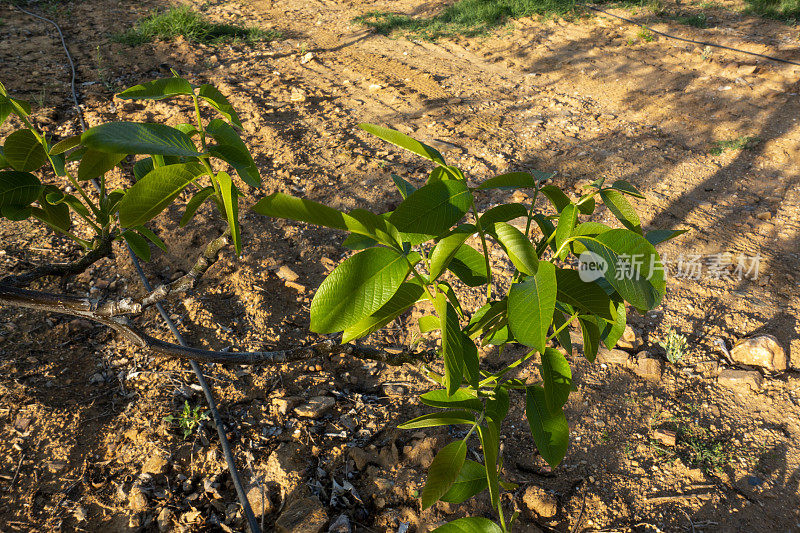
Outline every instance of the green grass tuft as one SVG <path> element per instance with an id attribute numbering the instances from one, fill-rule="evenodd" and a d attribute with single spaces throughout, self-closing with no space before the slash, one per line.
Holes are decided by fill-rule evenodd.
<path id="1" fill-rule="evenodd" d="M 745 0 L 748 5 L 747 12 L 769 18 L 773 18 L 787 22 L 794 23 L 800 21 L 800 0 Z"/>
<path id="2" fill-rule="evenodd" d="M 708 17 L 702 13 L 697 14 L 689 15 L 680 15 L 673 17 L 673 20 L 681 24 L 703 29 L 708 27 Z"/>
<path id="3" fill-rule="evenodd" d="M 710 150 L 711 155 L 720 155 L 725 152 L 730 150 L 751 149 L 755 147 L 760 141 L 759 137 L 742 136 L 735 139 L 719 141 L 714 142 L 715 147 Z"/>
<path id="4" fill-rule="evenodd" d="M 247 42 L 270 41 L 279 37 L 279 33 L 274 30 L 265 30 L 253 27 L 242 27 L 233 25 L 212 23 L 186 5 L 156 12 L 140 20 L 130 29 L 113 37 L 115 41 L 133 46 L 139 45 L 159 39 L 168 41 L 180 36 L 191 42 L 207 44 L 218 44 L 222 42 L 239 41 Z"/>
<path id="5" fill-rule="evenodd" d="M 426 19 L 415 19 L 405 15 L 399 15 L 394 13 L 373 11 L 356 18 L 355 20 L 373 28 L 379 33 L 388 34 L 396 30 L 406 31 L 428 39 L 456 34 L 472 36 L 483 33 L 490 29 L 501 25 L 511 19 L 534 15 L 557 16 L 567 16 L 576 12 L 580 4 L 575 0 L 460 0 L 444 9 L 441 13 Z"/>

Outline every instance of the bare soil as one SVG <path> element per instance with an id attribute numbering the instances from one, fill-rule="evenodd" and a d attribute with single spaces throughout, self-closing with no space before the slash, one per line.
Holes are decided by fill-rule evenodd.
<path id="1" fill-rule="evenodd" d="M 421 183 L 429 166 L 358 131 L 357 122 L 384 123 L 435 145 L 474 182 L 511 170 L 555 170 L 554 183 L 574 191 L 596 178 L 627 179 L 646 193 L 637 206 L 647 228 L 687 228 L 690 232 L 661 247 L 671 272 L 664 304 L 654 312 L 630 318 L 651 357 L 665 359 L 658 342 L 670 325 L 689 337 L 688 355 L 650 380 L 616 364 L 588 364 L 578 352 L 571 357 L 577 389 L 566 406 L 572 442 L 563 464 L 551 471 L 536 452 L 518 398 L 503 430 L 504 476 L 521 486 L 506 496 L 507 509 L 520 508 L 519 531 L 800 531 L 800 99 L 800 68 L 657 37 L 652 43 L 637 37 L 639 28 L 602 16 L 572 20 L 519 19 L 485 36 L 427 41 L 380 36 L 350 21 L 367 10 L 432 13 L 445 2 L 297 0 L 189 1 L 216 21 L 280 29 L 284 38 L 271 43 L 198 46 L 181 40 L 129 48 L 109 38 L 161 3 L 97 0 L 49 4 L 76 60 L 84 116 L 89 126 L 110 120 L 185 122 L 192 119 L 188 103 L 130 103 L 113 99 L 114 91 L 167 74 L 170 66 L 196 82 L 213 82 L 229 97 L 245 123 L 244 135 L 266 179 L 247 203 L 277 190 L 299 194 L 341 208 L 391 209 L 398 201 L 389 173 Z M 204 405 L 188 365 L 143 353 L 96 324 L 3 307 L 0 314 L 0 527 L 4 531 L 159 531 L 159 516 L 165 531 L 243 531 L 245 527 L 213 429 L 207 421 L 189 440 L 162 419 L 189 404 Z M 414 398 L 432 386 L 415 367 L 395 368 L 344 358 L 267 368 L 206 366 L 245 480 L 266 490 L 265 531 L 272 531 L 281 509 L 299 495 L 316 494 L 331 519 L 345 512 L 356 531 L 427 531 L 444 521 L 468 514 L 492 515 L 486 498 L 421 511 L 417 497 L 432 454 L 452 437 L 445 432 L 399 432 L 395 425 L 425 411 Z M 308 307 L 315 288 L 346 253 L 337 232 L 247 214 L 244 218 L 245 255 L 237 260 L 229 251 L 209 272 L 198 292 L 169 310 L 193 346 L 259 349 L 309 342 Z M 69 97 L 67 63 L 53 27 L 0 3 L 0 77 L 11 93 L 34 102 L 37 123 L 60 138 L 80 131 Z M 702 30 L 667 21 L 654 24 L 660 31 L 799 60 L 799 28 L 719 9 L 712 10 L 712 27 Z M 790 356 L 790 370 L 765 377 L 760 387 L 726 388 L 716 377 L 730 365 L 718 347 L 755 333 L 775 334 Z M 208 208 L 184 231 L 176 227 L 182 210 L 175 206 L 151 225 L 171 246 L 145 267 L 154 283 L 185 272 L 203 244 L 224 228 Z M 78 249 L 37 224 L 0 222 L 0 276 L 78 255 Z M 44 290 L 116 295 L 142 291 L 122 248 L 72 280 L 37 285 Z M 705 268 L 699 279 L 675 276 L 677 259 L 721 253 L 761 257 L 759 279 L 715 278 Z M 376 346 L 396 346 L 415 338 L 413 315 L 370 338 Z M 299 417 L 291 407 L 319 395 L 334 397 L 335 407 L 318 420 Z M 715 142 L 757 136 L 752 148 L 711 154 Z M 140 320 L 164 339 L 170 335 L 154 314 Z M 300 276 L 289 286 L 275 272 L 284 264 Z M 658 440 L 664 429 L 677 432 L 675 445 Z M 488 366 L 502 364 L 495 351 L 483 351 Z M 509 198 L 504 193 L 486 197 L 483 208 Z M 534 381 L 537 372 L 523 369 L 518 377 Z M 357 494 L 333 489 L 351 482 Z M 601 208 L 597 220 L 612 220 Z"/>

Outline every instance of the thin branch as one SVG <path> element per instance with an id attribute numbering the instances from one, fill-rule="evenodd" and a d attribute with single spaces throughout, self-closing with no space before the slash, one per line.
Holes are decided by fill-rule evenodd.
<path id="1" fill-rule="evenodd" d="M 148 349 L 160 355 L 202 362 L 227 363 L 253 365 L 270 365 L 305 360 L 325 355 L 344 354 L 358 358 L 378 361 L 394 366 L 410 363 L 420 363 L 431 362 L 436 355 L 431 351 L 420 352 L 402 351 L 392 353 L 361 345 L 338 345 L 334 340 L 325 340 L 308 346 L 272 351 L 236 352 L 223 352 L 183 346 L 163 341 L 149 335 L 141 330 L 125 317 L 119 317 L 109 314 L 109 305 L 120 305 L 120 301 L 97 306 L 97 301 L 87 298 L 33 291 L 0 285 L 0 304 L 10 305 L 43 311 L 70 315 L 95 321 L 112 328 L 133 344 L 141 348 Z"/>
<path id="2" fill-rule="evenodd" d="M 187 274 L 166 285 L 162 285 L 153 290 L 141 300 L 142 309 L 146 308 L 171 296 L 180 293 L 186 292 L 194 288 L 197 282 L 218 259 L 220 253 L 230 242 L 230 229 L 226 229 L 221 236 L 210 242 Z"/>
<path id="3" fill-rule="evenodd" d="M 54 296 L 58 299 L 60 305 L 67 305 L 70 309 L 81 312 L 79 316 L 108 318 L 122 315 L 139 314 L 157 303 L 186 292 L 194 288 L 197 282 L 218 259 L 221 250 L 230 243 L 230 230 L 228 229 L 219 237 L 210 242 L 188 273 L 168 284 L 159 286 L 139 300 L 128 297 L 117 300 L 98 299 L 94 298 L 53 295 L 48 294 L 47 300 L 52 302 Z M 0 286 L 5 285 L 15 287 L 26 285 L 35 279 L 48 275 L 55 276 L 80 273 L 101 257 L 109 255 L 111 248 L 109 239 L 107 252 L 94 250 L 75 263 L 63 265 L 47 265 L 39 267 L 28 273 L 17 276 L 10 276 L 0 281 Z"/>
<path id="4" fill-rule="evenodd" d="M 28 272 L 15 276 L 13 275 L 0 279 L 0 284 L 19 287 L 28 285 L 32 282 L 38 279 L 49 276 L 61 277 L 79 274 L 86 270 L 87 268 L 99 260 L 110 255 L 112 251 L 112 243 L 114 236 L 110 234 L 101 239 L 98 246 L 76 261 L 69 263 L 61 263 L 42 265 Z"/>

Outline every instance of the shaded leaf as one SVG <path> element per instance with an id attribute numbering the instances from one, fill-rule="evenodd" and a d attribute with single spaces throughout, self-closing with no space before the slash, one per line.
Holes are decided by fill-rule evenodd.
<path id="1" fill-rule="evenodd" d="M 159 100 L 176 95 L 192 95 L 192 85 L 187 81 L 179 77 L 170 77 L 166 78 L 158 79 L 133 86 L 117 94 L 117 98 L 125 100 Z"/>
<path id="2" fill-rule="evenodd" d="M 448 236 L 442 238 L 436 245 L 430 255 L 430 282 L 434 281 L 438 278 L 448 265 L 464 242 L 475 230 L 475 226 L 468 224 L 460 227 Z"/>
<path id="3" fill-rule="evenodd" d="M 548 347 L 542 354 L 542 364 L 540 368 L 540 373 L 543 380 L 546 402 L 548 407 L 551 411 L 560 410 L 566 402 L 571 391 L 572 383 L 572 375 L 570 366 L 563 354 L 557 349 Z"/>
<path id="4" fill-rule="evenodd" d="M 179 227 L 184 227 L 194 216 L 196 212 L 209 196 L 213 195 L 215 191 L 214 186 L 207 186 L 196 193 L 188 202 L 183 215 L 179 223 Z"/>
<path id="5" fill-rule="evenodd" d="M 615 216 L 626 228 L 639 234 L 643 234 L 640 220 L 635 210 L 621 192 L 611 189 L 604 189 L 599 193 L 604 203 Z"/>
<path id="6" fill-rule="evenodd" d="M 87 149 L 80 161 L 78 172 L 78 180 L 83 181 L 90 180 L 99 177 L 112 169 L 124 159 L 127 155 L 108 152 L 103 152 L 92 149 Z"/>
<path id="7" fill-rule="evenodd" d="M 537 272 L 539 261 L 536 250 L 528 238 L 519 230 L 515 227 L 503 222 L 499 222 L 494 225 L 495 236 L 516 268 L 525 275 L 533 275 Z"/>
<path id="8" fill-rule="evenodd" d="M 237 255 L 241 254 L 241 238 L 238 217 L 238 194 L 230 176 L 225 172 L 219 172 L 216 177 L 219 186 L 226 217 L 231 232 L 231 236 Z"/>
<path id="9" fill-rule="evenodd" d="M 447 445 L 438 452 L 430 466 L 426 483 L 421 492 L 422 509 L 424 510 L 430 507 L 440 499 L 450 488 L 457 478 L 463 466 L 466 456 L 467 446 L 465 440 L 458 440 Z"/>
<path id="10" fill-rule="evenodd" d="M 48 160 L 46 151 L 33 132 L 27 129 L 21 129 L 12 133 L 6 138 L 4 146 L 4 154 L 5 158 L 14 169 L 21 172 L 27 172 L 35 170 L 44 165 Z"/>
<path id="11" fill-rule="evenodd" d="M 90 128 L 82 135 L 81 142 L 84 146 L 101 151 L 130 154 L 151 154 L 182 156 L 190 157 L 204 155 L 199 152 L 189 136 L 179 130 L 166 125 L 153 123 L 111 122 Z"/>
<path id="12" fill-rule="evenodd" d="M 131 249 L 136 255 L 138 257 L 146 262 L 150 260 L 151 252 L 147 240 L 133 231 L 128 230 L 122 233 L 122 236 Z"/>
<path id="13" fill-rule="evenodd" d="M 488 282 L 488 271 L 486 265 L 485 256 L 467 244 L 464 244 L 457 250 L 448 264 L 447 269 L 454 273 L 467 286 L 474 287 L 482 285 Z"/>
<path id="14" fill-rule="evenodd" d="M 463 502 L 487 488 L 487 482 L 486 471 L 483 465 L 475 461 L 470 460 L 466 460 L 458 476 L 450 488 L 439 500 L 456 504 Z"/>
<path id="15" fill-rule="evenodd" d="M 443 389 L 436 390 L 425 393 L 420 396 L 420 400 L 423 404 L 439 408 L 462 409 L 468 409 L 476 411 L 483 411 L 483 402 L 478 398 L 473 390 L 466 388 L 458 388 L 452 395 L 448 395 L 448 391 Z"/>
<path id="16" fill-rule="evenodd" d="M 461 518 L 438 527 L 430 533 L 502 533 L 501 528 L 489 519 L 478 517 Z"/>
<path id="17" fill-rule="evenodd" d="M 438 412 L 425 415 L 415 418 L 398 426 L 401 429 L 415 429 L 448 425 L 453 425 L 462 424 L 473 425 L 476 419 L 472 412 L 464 410 L 451 410 L 453 411 Z"/>
<path id="18" fill-rule="evenodd" d="M 236 112 L 226 97 L 215 87 L 209 84 L 200 85 L 198 96 L 209 104 L 232 123 L 242 129 L 242 125 Z"/>
<path id="19" fill-rule="evenodd" d="M 222 159 L 231 165 L 236 171 L 244 182 L 253 187 L 259 187 L 261 183 L 261 178 L 257 167 L 247 147 L 233 128 L 221 119 L 212 119 L 206 127 L 206 131 L 218 142 L 216 146 L 209 147 L 208 153 L 213 156 Z"/>
<path id="20" fill-rule="evenodd" d="M 551 467 L 555 468 L 564 458 L 568 445 L 568 427 L 565 415 L 561 409 L 551 411 L 547 405 L 544 388 L 535 384 L 526 389 L 526 415 L 535 443 L 540 454 Z"/>
<path id="21" fill-rule="evenodd" d="M 528 212 L 524 206 L 517 203 L 511 204 L 503 204 L 492 208 L 483 213 L 479 219 L 482 228 L 488 231 L 498 222 L 506 222 L 523 217 L 527 217 Z"/>

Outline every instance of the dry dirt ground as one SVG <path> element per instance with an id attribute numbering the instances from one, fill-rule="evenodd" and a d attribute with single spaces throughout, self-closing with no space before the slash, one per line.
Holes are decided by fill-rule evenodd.
<path id="1" fill-rule="evenodd" d="M 186 122 L 189 105 L 123 103 L 113 99 L 114 90 L 165 75 L 171 66 L 195 82 L 212 81 L 226 93 L 243 116 L 246 138 L 266 179 L 262 190 L 252 190 L 248 202 L 275 191 L 293 192 L 342 208 L 391 209 L 397 202 L 390 171 L 419 184 L 429 167 L 357 130 L 360 121 L 390 125 L 435 145 L 476 182 L 503 171 L 557 170 L 556 183 L 571 190 L 599 177 L 628 179 L 646 193 L 637 205 L 648 228 L 687 228 L 690 232 L 661 248 L 672 273 L 663 305 L 651 314 L 631 317 L 647 352 L 664 360 L 659 343 L 670 325 L 688 336 L 690 349 L 684 359 L 644 377 L 615 362 L 590 365 L 577 353 L 572 358 L 577 388 L 566 408 L 573 442 L 562 465 L 551 471 L 536 453 L 518 399 L 503 431 L 504 471 L 521 489 L 506 495 L 506 509 L 519 508 L 521 531 L 800 531 L 800 148 L 800 68 L 657 37 L 652 43 L 637 37 L 638 29 L 602 15 L 573 21 L 520 19 L 486 36 L 425 41 L 376 35 L 351 19 L 376 8 L 409 14 L 436 11 L 444 2 L 299 0 L 190 1 L 213 20 L 279 29 L 284 37 L 271 43 L 213 47 L 158 42 L 133 48 L 111 42 L 109 37 L 162 3 L 97 0 L 51 4 L 77 62 L 79 88 L 88 125 L 110 120 Z M 2 531 L 243 531 L 245 526 L 210 423 L 188 439 L 162 419 L 184 405 L 204 406 L 187 364 L 153 358 L 94 324 L 4 307 L 0 311 L 0 518 Z M 485 496 L 462 506 L 442 504 L 422 513 L 416 496 L 433 453 L 452 437 L 445 432 L 401 433 L 396 424 L 423 411 L 414 396 L 431 387 L 419 371 L 338 358 L 273 368 L 207 366 L 244 479 L 269 497 L 255 507 L 270 532 L 283 507 L 299 494 L 315 494 L 331 520 L 346 513 L 355 531 L 424 531 L 457 516 L 491 513 Z M 245 255 L 238 260 L 229 253 L 208 273 L 201 289 L 170 311 L 193 345 L 219 348 L 257 349 L 308 342 L 308 306 L 314 290 L 345 252 L 338 233 L 247 215 L 244 221 Z M 0 79 L 15 96 L 33 101 L 38 124 L 59 137 L 78 131 L 67 93 L 68 70 L 53 28 L 0 3 Z M 800 59 L 799 28 L 716 9 L 706 31 L 661 21 L 657 29 L 788 58 Z M 729 364 L 716 344 L 720 338 L 728 345 L 751 333 L 773 333 L 790 355 L 791 369 L 748 387 L 726 387 L 716 378 Z M 200 247 L 224 227 L 209 210 L 181 232 L 175 207 L 151 225 L 171 246 L 145 267 L 152 281 L 166 280 L 187 269 Z M 78 254 L 65 240 L 34 224 L 0 222 L 0 275 Z M 75 293 L 139 293 L 142 289 L 122 249 L 73 280 L 38 287 Z M 758 279 L 715 279 L 705 262 L 721 253 L 761 257 Z M 414 338 L 411 316 L 371 339 L 378 346 L 393 346 Z M 293 408 L 320 394 L 334 399 L 333 407 L 319 419 L 302 418 Z M 757 136 L 752 148 L 711 154 L 714 142 Z M 703 270 L 697 279 L 676 276 L 678 260 L 699 256 Z M 166 340 L 170 335 L 153 314 L 142 320 Z M 289 285 L 276 272 L 285 264 L 299 276 Z M 484 208 L 505 198 L 488 195 Z M 502 363 L 488 350 L 486 364 Z"/>

